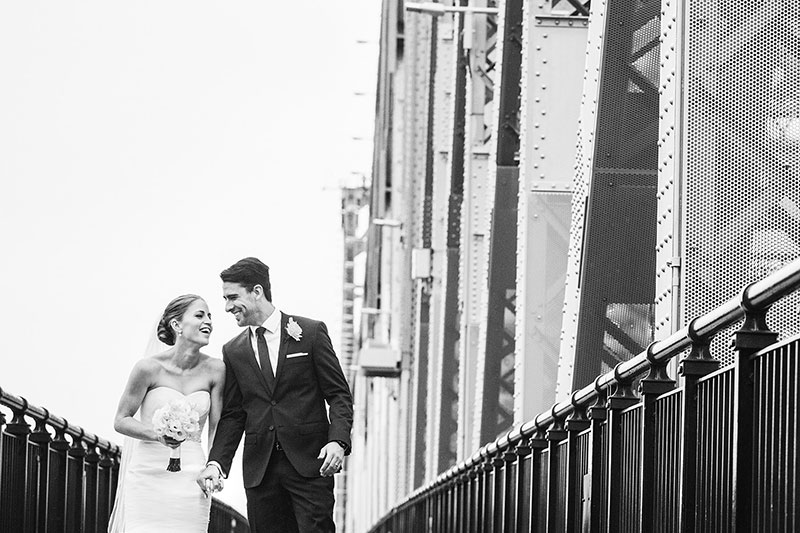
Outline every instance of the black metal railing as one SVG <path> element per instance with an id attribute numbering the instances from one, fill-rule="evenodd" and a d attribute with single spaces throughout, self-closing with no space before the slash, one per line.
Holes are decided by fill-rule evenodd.
<path id="1" fill-rule="evenodd" d="M 746 287 L 739 295 L 665 339 L 651 344 L 644 352 L 596 378 L 593 384 L 573 393 L 569 399 L 506 433 L 407 497 L 370 530 L 376 533 L 432 531 L 436 532 L 599 531 L 630 532 L 701 532 L 800 531 L 797 501 L 800 466 L 800 417 L 797 413 L 800 378 L 798 371 L 799 336 L 777 344 L 778 335 L 767 328 L 766 315 L 771 305 L 800 287 L 800 258 L 767 277 Z M 734 363 L 724 369 L 710 351 L 712 337 L 741 321 L 740 329 L 733 334 Z M 680 388 L 667 372 L 668 361 L 683 353 L 678 369 L 684 380 Z"/>
<path id="2" fill-rule="evenodd" d="M 116 444 L 92 434 L 43 408 L 32 405 L 26 400 L 0 388 L 0 405 L 7 407 L 10 412 L 10 421 L 4 411 L 0 409 L 0 533 L 54 532 L 83 533 L 106 533 L 116 492 L 121 450 Z M 249 529 L 246 519 L 227 504 L 215 499 L 212 503 L 209 533 L 248 533 Z"/>

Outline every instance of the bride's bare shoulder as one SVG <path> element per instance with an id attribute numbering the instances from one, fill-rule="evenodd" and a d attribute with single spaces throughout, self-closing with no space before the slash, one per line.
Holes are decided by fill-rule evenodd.
<path id="1" fill-rule="evenodd" d="M 134 366 L 133 371 L 146 374 L 151 374 L 160 371 L 163 367 L 163 365 L 166 360 L 166 356 L 163 354 L 157 354 L 140 359 Z"/>
<path id="2" fill-rule="evenodd" d="M 225 365 L 221 358 L 209 356 L 204 354 L 203 364 L 207 368 L 213 371 L 225 371 Z"/>

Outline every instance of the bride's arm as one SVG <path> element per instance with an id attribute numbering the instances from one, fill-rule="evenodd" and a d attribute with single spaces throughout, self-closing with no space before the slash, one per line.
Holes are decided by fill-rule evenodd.
<path id="1" fill-rule="evenodd" d="M 208 420 L 208 449 L 210 450 L 213 445 L 214 438 L 221 414 L 223 399 L 223 394 L 225 383 L 225 364 L 220 360 L 214 360 L 213 372 L 214 378 L 211 387 L 211 402 Z"/>
<path id="2" fill-rule="evenodd" d="M 151 368 L 152 362 L 145 359 L 138 362 L 132 370 L 123 393 L 120 399 L 114 421 L 114 429 L 121 434 L 134 438 L 147 441 L 159 441 L 158 437 L 152 427 L 148 427 L 133 417 L 140 407 L 151 381 L 152 372 Z"/>

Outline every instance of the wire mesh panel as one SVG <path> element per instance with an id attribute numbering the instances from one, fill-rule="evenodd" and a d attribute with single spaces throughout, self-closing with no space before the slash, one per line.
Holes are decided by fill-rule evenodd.
<path id="1" fill-rule="evenodd" d="M 752 531 L 793 532 L 800 528 L 797 505 L 799 495 L 796 482 L 800 477 L 800 463 L 798 459 L 798 443 L 800 435 L 797 406 L 798 402 L 798 354 L 800 341 L 795 340 L 756 358 L 754 362 L 754 435 L 753 492 L 755 496 L 752 509 Z"/>
<path id="2" fill-rule="evenodd" d="M 697 389 L 698 401 L 697 476 L 696 494 L 697 498 L 695 528 L 698 533 L 732 531 L 733 465 L 732 455 L 733 439 L 733 392 L 734 372 L 731 366 L 699 380 Z"/>
<path id="3" fill-rule="evenodd" d="M 677 389 L 660 397 L 655 403 L 655 436 L 654 440 L 656 444 L 654 461 L 655 467 L 655 485 L 651 488 L 645 488 L 653 491 L 654 506 L 652 528 L 653 533 L 679 532 L 680 502 L 680 483 L 682 459 L 680 441 L 680 429 L 683 423 L 682 410 L 683 390 Z"/>
<path id="4" fill-rule="evenodd" d="M 642 351 L 652 340 L 654 323 L 656 214 L 660 1 L 612 0 L 607 3 L 606 28 L 601 65 L 600 98 L 597 107 L 596 140 L 591 183 L 588 200 L 581 263 L 580 300 L 572 389 L 584 386 L 598 374 Z"/>
<path id="5" fill-rule="evenodd" d="M 684 104 L 686 117 L 685 248 L 683 301 L 685 322 L 719 305 L 747 283 L 760 278 L 800 255 L 800 52 L 800 8 L 797 2 L 750 0 L 727 2 L 720 0 L 702 0 L 687 3 L 689 36 L 686 63 L 688 81 Z M 778 304 L 771 314 L 771 329 L 789 335 L 800 331 L 800 316 L 797 312 L 798 299 L 797 295 Z M 721 334 L 716 344 L 728 342 Z"/>

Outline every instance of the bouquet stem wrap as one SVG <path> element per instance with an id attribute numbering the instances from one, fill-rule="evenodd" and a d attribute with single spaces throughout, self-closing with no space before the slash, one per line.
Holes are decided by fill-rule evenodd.
<path id="1" fill-rule="evenodd" d="M 172 448 L 170 452 L 170 457 L 168 465 L 166 470 L 172 472 L 177 472 L 181 471 L 180 452 L 180 446 Z"/>

